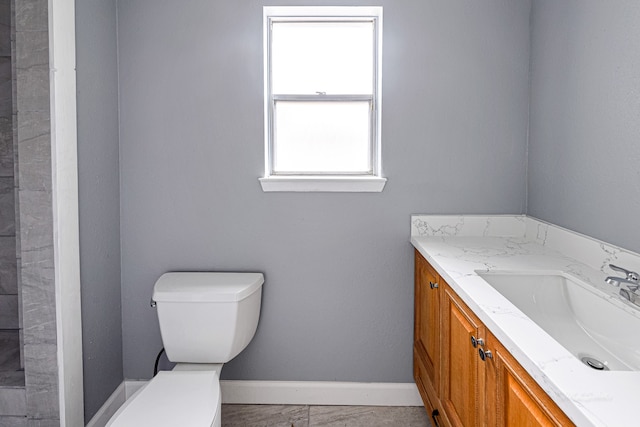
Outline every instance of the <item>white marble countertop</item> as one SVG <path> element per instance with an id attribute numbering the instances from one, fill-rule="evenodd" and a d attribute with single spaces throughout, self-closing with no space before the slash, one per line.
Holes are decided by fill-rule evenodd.
<path id="1" fill-rule="evenodd" d="M 481 270 L 542 271 L 560 271 L 569 273 L 607 293 L 611 303 L 639 317 L 640 312 L 617 296 L 618 289 L 604 282 L 609 261 L 631 262 L 630 268 L 640 265 L 640 258 L 635 254 L 527 217 L 445 217 L 413 216 L 412 221 L 412 244 L 433 266 L 442 277 L 568 416 L 579 426 L 627 426 L 640 425 L 640 409 L 636 406 L 640 397 L 640 371 L 597 371 L 586 366 L 495 290 L 475 272 Z M 481 227 L 470 231 L 469 225 L 476 220 Z M 440 227 L 443 222 L 452 221 L 452 228 Z M 465 227 L 459 227 L 461 218 Z"/>

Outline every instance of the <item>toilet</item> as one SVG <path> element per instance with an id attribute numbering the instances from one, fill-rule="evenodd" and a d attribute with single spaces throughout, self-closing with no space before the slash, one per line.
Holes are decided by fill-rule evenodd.
<path id="1" fill-rule="evenodd" d="M 261 273 L 176 272 L 162 274 L 155 284 L 152 299 L 157 309 L 161 335 L 167 358 L 177 364 L 172 371 L 161 371 L 122 405 L 106 425 L 113 427 L 176 427 L 221 427 L 221 397 L 219 377 L 223 365 L 241 352 L 253 338 L 258 324 L 264 278 Z"/>

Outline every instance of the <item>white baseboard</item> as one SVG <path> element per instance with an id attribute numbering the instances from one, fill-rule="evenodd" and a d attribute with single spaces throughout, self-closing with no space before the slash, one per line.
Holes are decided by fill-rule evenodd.
<path id="1" fill-rule="evenodd" d="M 132 397 L 137 391 L 148 383 L 148 381 L 146 380 L 126 380 L 124 381 L 125 389 L 125 398 L 128 399 Z"/>
<path id="2" fill-rule="evenodd" d="M 104 427 L 112 416 L 125 401 L 127 397 L 125 390 L 126 388 L 126 382 L 122 382 L 92 418 L 87 425 L 87 427 Z"/>
<path id="3" fill-rule="evenodd" d="M 345 382 L 251 381 L 223 380 L 221 384 L 222 394 L 222 404 L 270 404 L 293 405 L 333 405 L 356 406 L 424 406 L 415 383 L 369 383 Z M 87 425 L 87 427 L 104 427 L 109 419 L 126 400 L 147 383 L 147 381 L 125 380 L 109 398 Z"/>
<path id="4" fill-rule="evenodd" d="M 221 382 L 222 394 L 222 403 L 231 404 L 281 404 L 314 405 L 377 406 L 422 406 L 423 404 L 415 383 L 368 383 L 346 382 L 306 382 L 284 381 L 223 381 Z"/>

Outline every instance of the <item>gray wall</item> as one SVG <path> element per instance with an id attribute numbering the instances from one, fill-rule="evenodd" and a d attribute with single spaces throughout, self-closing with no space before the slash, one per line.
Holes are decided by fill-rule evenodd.
<path id="1" fill-rule="evenodd" d="M 223 370 L 223 378 L 269 380 L 412 381 L 413 283 L 409 223 L 410 213 L 523 213 L 525 209 L 525 155 L 528 119 L 529 1 L 487 0 L 483 2 L 392 0 L 377 2 L 384 6 L 383 117 L 382 134 L 384 174 L 390 179 L 382 194 L 263 194 L 256 179 L 263 174 L 262 73 L 262 1 L 194 0 L 190 2 L 138 0 L 118 2 L 122 287 L 124 373 L 126 378 L 150 378 L 156 353 L 162 348 L 155 311 L 149 305 L 153 284 L 162 273 L 172 270 L 258 270 L 266 273 L 261 320 L 256 337 L 249 347 Z M 323 3 L 344 4 L 371 4 L 353 0 Z M 312 2 L 273 1 L 269 4 L 308 4 Z"/>
<path id="2" fill-rule="evenodd" d="M 85 400 L 88 419 L 121 380 L 119 226 L 122 234 L 122 317 L 125 378 L 148 378 L 161 343 L 154 311 L 148 305 L 154 280 L 165 271 L 189 269 L 218 270 L 258 270 L 266 273 L 261 324 L 252 345 L 224 369 L 225 378 L 366 381 L 411 381 L 412 285 L 408 222 L 410 213 L 526 213 L 640 252 L 640 242 L 632 231 L 640 208 L 639 170 L 640 82 L 640 7 L 636 1 L 533 1 L 529 32 L 529 1 L 384 1 L 383 166 L 390 183 L 382 194 L 262 194 L 256 178 L 263 173 L 261 2 L 119 0 L 116 29 L 114 0 L 78 2 L 78 101 L 85 384 Z M 113 69 L 119 58 L 121 133 L 121 182 L 118 196 L 117 85 Z M 529 156 L 526 162 L 528 111 L 530 106 Z M 116 59 L 116 30 L 121 48 Z M 264 4 L 305 4 L 291 1 Z"/>
<path id="3" fill-rule="evenodd" d="M 633 0 L 606 2 L 595 0 L 535 0 L 532 8 L 531 89 L 531 105 L 529 159 L 528 214 L 636 251 L 640 251 L 640 236 L 637 231 L 640 207 L 640 2 Z"/>
<path id="4" fill-rule="evenodd" d="M 78 144 L 82 307 L 85 421 L 88 421 L 123 380 L 122 339 L 120 274 L 120 230 L 118 112 L 116 2 L 112 0 L 84 0 L 76 2 Z"/>

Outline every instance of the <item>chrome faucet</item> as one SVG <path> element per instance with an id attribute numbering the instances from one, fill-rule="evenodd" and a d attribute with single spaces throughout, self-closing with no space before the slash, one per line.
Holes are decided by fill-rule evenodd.
<path id="1" fill-rule="evenodd" d="M 628 301 L 635 302 L 636 297 L 640 296 L 636 292 L 640 287 L 640 277 L 638 273 L 623 268 L 609 263 L 609 267 L 613 270 L 626 274 L 626 278 L 609 276 L 604 280 L 608 283 L 615 286 L 620 286 L 623 282 L 627 287 L 628 289 L 621 288 L 619 294 Z"/>

